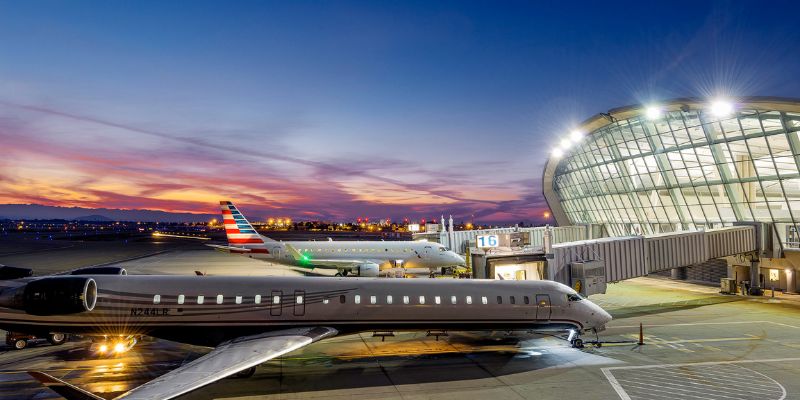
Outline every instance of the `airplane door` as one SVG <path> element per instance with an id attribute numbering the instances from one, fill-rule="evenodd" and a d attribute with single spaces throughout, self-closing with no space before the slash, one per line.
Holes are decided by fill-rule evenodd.
<path id="1" fill-rule="evenodd" d="M 282 291 L 271 291 L 271 299 L 270 316 L 280 316 L 282 311 L 282 305 L 283 301 L 282 296 Z"/>
<path id="2" fill-rule="evenodd" d="M 551 307 L 550 296 L 546 294 L 537 294 L 536 297 L 537 306 L 536 313 L 536 320 L 549 320 L 551 316 Z"/>
<path id="3" fill-rule="evenodd" d="M 305 291 L 297 290 L 294 293 L 294 299 L 293 297 L 294 305 L 294 316 L 303 316 L 305 313 Z"/>

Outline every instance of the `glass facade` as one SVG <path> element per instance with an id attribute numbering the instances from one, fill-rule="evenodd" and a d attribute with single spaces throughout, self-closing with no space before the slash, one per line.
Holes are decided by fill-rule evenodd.
<path id="1" fill-rule="evenodd" d="M 800 113 L 761 109 L 745 105 L 724 117 L 716 117 L 706 110 L 687 109 L 663 112 L 658 118 L 650 119 L 643 114 L 612 122 L 587 135 L 564 154 L 556 164 L 553 179 L 553 188 L 571 224 L 596 223 L 605 225 L 609 235 L 616 236 L 647 234 L 728 226 L 737 221 L 772 222 L 782 242 L 796 248 L 800 242 L 796 227 L 800 217 Z"/>

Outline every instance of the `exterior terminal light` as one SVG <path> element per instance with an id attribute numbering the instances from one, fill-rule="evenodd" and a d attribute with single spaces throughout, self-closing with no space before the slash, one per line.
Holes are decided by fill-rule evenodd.
<path id="1" fill-rule="evenodd" d="M 660 106 L 648 106 L 645 111 L 645 114 L 648 119 L 653 120 L 659 119 L 663 116 L 663 112 Z"/>
<path id="2" fill-rule="evenodd" d="M 576 143 L 583 139 L 584 134 L 582 131 L 578 130 L 573 130 L 570 135 L 570 139 L 574 142 Z"/>
<path id="3" fill-rule="evenodd" d="M 563 155 L 563 150 L 560 148 L 556 148 L 552 150 L 551 155 L 556 158 L 561 158 Z"/>
<path id="4" fill-rule="evenodd" d="M 729 115 L 733 112 L 734 108 L 733 104 L 726 100 L 714 100 L 710 105 L 710 110 L 713 115 L 717 117 L 724 117 Z"/>
<path id="5" fill-rule="evenodd" d="M 560 144 L 562 149 L 568 149 L 572 144 L 572 142 L 567 138 L 565 138 L 561 140 Z"/>

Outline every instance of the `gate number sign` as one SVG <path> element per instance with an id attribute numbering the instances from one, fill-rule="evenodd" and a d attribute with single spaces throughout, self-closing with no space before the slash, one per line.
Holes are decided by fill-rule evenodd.
<path id="1" fill-rule="evenodd" d="M 479 248 L 491 248 L 498 247 L 499 241 L 498 235 L 478 235 L 477 238 L 477 244 Z"/>

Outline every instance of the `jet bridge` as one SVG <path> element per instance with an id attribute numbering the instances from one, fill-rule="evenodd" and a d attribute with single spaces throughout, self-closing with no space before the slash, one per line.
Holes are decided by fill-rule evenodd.
<path id="1" fill-rule="evenodd" d="M 575 287 L 575 274 L 583 274 L 575 269 L 585 266 L 596 272 L 601 264 L 604 268 L 604 283 L 591 286 L 597 290 L 593 293 L 586 292 L 587 284 L 577 283 L 585 294 L 605 293 L 605 282 L 616 282 L 642 276 L 661 271 L 703 263 L 710 259 L 739 254 L 753 253 L 756 258 L 759 254 L 759 227 L 751 225 L 729 227 L 704 231 L 682 232 L 644 236 L 606 238 L 554 244 L 551 250 L 546 252 L 547 263 L 545 277 Z"/>

